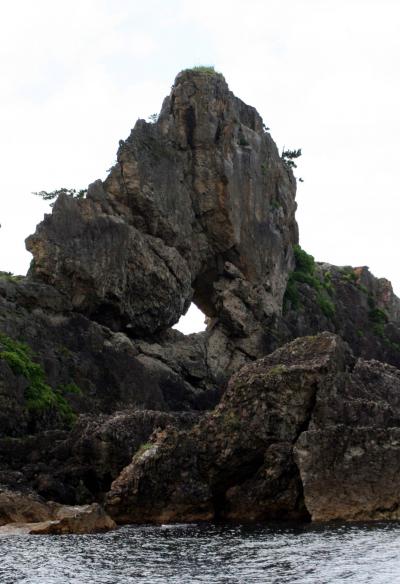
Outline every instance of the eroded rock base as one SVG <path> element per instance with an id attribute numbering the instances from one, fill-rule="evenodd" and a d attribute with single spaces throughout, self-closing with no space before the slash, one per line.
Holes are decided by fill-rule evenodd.
<path id="1" fill-rule="evenodd" d="M 246 366 L 232 378 L 220 404 L 191 429 L 183 432 L 167 429 L 157 434 L 146 451 L 137 453 L 130 464 L 113 483 L 107 499 L 107 510 L 118 522 L 167 521 L 190 521 L 220 519 L 244 521 L 282 519 L 353 520 L 398 518 L 400 449 L 398 440 L 400 429 L 400 372 L 391 366 L 373 361 L 356 360 L 347 345 L 336 335 L 324 333 L 316 336 L 298 339 L 266 357 Z"/>

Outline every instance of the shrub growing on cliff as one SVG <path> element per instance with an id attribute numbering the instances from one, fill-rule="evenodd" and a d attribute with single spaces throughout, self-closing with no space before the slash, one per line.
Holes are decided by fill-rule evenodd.
<path id="1" fill-rule="evenodd" d="M 194 72 L 195 73 L 197 72 L 209 77 L 216 76 L 223 78 L 223 74 L 215 70 L 214 66 L 210 65 L 200 65 L 198 66 L 194 66 L 190 68 L 183 69 L 179 74 Z"/>
<path id="2" fill-rule="evenodd" d="M 334 317 L 336 311 L 334 303 L 325 295 L 323 293 L 319 293 L 317 297 L 317 301 L 321 310 L 326 317 L 330 319 Z"/>
<path id="3" fill-rule="evenodd" d="M 369 318 L 372 324 L 372 329 L 375 334 L 379 336 L 385 340 L 386 339 L 385 330 L 385 326 L 389 319 L 386 313 L 381 309 L 375 306 L 375 301 L 370 296 L 369 300 L 371 308 L 369 312 Z"/>
<path id="4" fill-rule="evenodd" d="M 199 66 L 195 66 L 183 70 L 182 73 L 184 72 L 193 71 L 206 74 L 209 75 L 219 74 L 215 69 L 213 65 L 201 65 Z"/>
<path id="5" fill-rule="evenodd" d="M 297 168 L 297 166 L 295 162 L 294 163 L 294 159 L 296 159 L 302 155 L 302 151 L 301 149 L 289 150 L 285 150 L 285 148 L 282 152 L 282 156 L 281 156 L 285 164 L 288 168 Z"/>
<path id="6" fill-rule="evenodd" d="M 295 258 L 296 268 L 297 271 L 309 274 L 313 274 L 315 270 L 315 260 L 313 256 L 309 254 L 304 250 L 302 249 L 300 245 L 296 244 L 293 248 Z"/>
<path id="7" fill-rule="evenodd" d="M 38 192 L 31 193 L 40 197 L 46 201 L 53 201 L 50 206 L 53 206 L 55 201 L 59 195 L 64 194 L 74 198 L 81 199 L 85 197 L 88 189 L 82 189 L 78 190 L 74 189 L 69 189 L 62 187 L 64 188 L 57 189 L 53 191 L 49 192 L 43 190 Z"/>
<path id="8" fill-rule="evenodd" d="M 5 280 L 12 282 L 19 282 L 24 279 L 24 276 L 18 275 L 13 274 L 12 272 L 0 271 L 0 279 Z"/>
<path id="9" fill-rule="evenodd" d="M 16 341 L 4 334 L 0 332 L 0 358 L 6 361 L 15 374 L 24 376 L 29 384 L 25 393 L 27 411 L 38 413 L 53 409 L 58 412 L 61 418 L 69 425 L 73 422 L 75 415 L 69 404 L 61 394 L 53 390 L 45 381 L 45 374 L 41 365 L 33 361 L 33 355 L 32 351 L 28 345 L 24 343 Z"/>
<path id="10" fill-rule="evenodd" d="M 388 316 L 382 309 L 375 307 L 371 309 L 369 313 L 369 317 L 371 321 L 377 324 L 386 324 L 388 321 Z"/>
<path id="11" fill-rule="evenodd" d="M 335 314 L 335 305 L 328 296 L 326 292 L 332 292 L 332 286 L 330 280 L 326 277 L 322 282 L 315 274 L 315 260 L 313 256 L 309 254 L 298 245 L 294 245 L 293 249 L 295 260 L 295 270 L 290 274 L 284 298 L 284 310 L 288 310 L 289 304 L 292 309 L 297 310 L 300 308 L 300 296 L 297 284 L 298 282 L 306 284 L 317 291 L 317 302 L 322 312 L 327 318 L 332 319 Z"/>

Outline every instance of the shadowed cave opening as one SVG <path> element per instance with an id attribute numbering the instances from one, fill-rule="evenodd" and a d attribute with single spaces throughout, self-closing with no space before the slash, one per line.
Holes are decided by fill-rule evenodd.
<path id="1" fill-rule="evenodd" d="M 192 302 L 186 314 L 181 316 L 178 322 L 173 327 L 181 332 L 186 335 L 201 332 L 206 330 L 206 317 L 204 313 Z"/>

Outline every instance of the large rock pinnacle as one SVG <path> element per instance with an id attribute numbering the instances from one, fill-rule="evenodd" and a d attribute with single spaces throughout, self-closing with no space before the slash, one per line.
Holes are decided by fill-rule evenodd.
<path id="1" fill-rule="evenodd" d="M 375 278 L 368 269 L 319 263 L 297 244 L 295 180 L 288 163 L 283 160 L 256 110 L 232 95 L 222 75 L 207 69 L 180 72 L 155 122 L 138 121 L 127 140 L 120 142 L 116 163 L 106 180 L 91 183 L 85 199 L 63 193 L 26 244 L 34 258 L 27 278 L 0 271 L 0 496 L 0 523 L 19 519 L 4 512 L 16 503 L 34 507 L 36 520 L 52 519 L 51 531 L 92 529 L 92 519 L 105 519 L 98 507 L 83 508 L 75 521 L 54 525 L 52 504 L 44 508 L 39 497 L 69 505 L 107 501 L 109 511 L 117 522 L 302 519 L 400 519 L 400 370 L 400 303 L 387 280 Z M 171 328 L 193 300 L 208 317 L 206 331 L 187 336 Z M 23 528 L 43 532 L 48 526 Z"/>
<path id="2" fill-rule="evenodd" d="M 255 109 L 245 104 L 231 93 L 222 75 L 189 70 L 178 74 L 169 97 L 165 98 L 157 123 L 138 120 L 128 139 L 120 144 L 117 161 L 104 183 L 97 181 L 91 185 L 86 199 L 59 198 L 51 215 L 47 216 L 26 243 L 35 258 L 29 276 L 53 285 L 71 298 L 75 309 L 118 330 L 130 329 L 134 335 L 150 334 L 173 325 L 187 309 L 192 297 L 208 316 L 215 316 L 223 303 L 220 279 L 233 270 L 259 295 L 262 289 L 262 302 L 268 315 L 280 313 L 288 273 L 293 266 L 292 247 L 298 238 L 295 217 L 295 181 L 291 171 L 286 168 L 271 137 L 263 128 L 262 120 Z"/>

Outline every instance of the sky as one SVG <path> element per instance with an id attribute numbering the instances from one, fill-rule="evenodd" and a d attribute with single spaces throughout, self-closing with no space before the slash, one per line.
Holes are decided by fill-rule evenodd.
<path id="1" fill-rule="evenodd" d="M 105 179 L 109 167 L 114 163 L 119 140 L 127 137 L 136 120 L 158 112 L 179 70 L 199 64 L 212 65 L 224 75 L 233 93 L 258 109 L 279 148 L 303 149 L 296 174 L 305 181 L 298 184 L 298 219 L 301 246 L 318 260 L 340 265 L 368 265 L 376 276 L 389 278 L 400 295 L 400 273 L 398 268 L 400 191 L 398 173 L 400 122 L 400 2 L 396 0 L 217 0 L 56 0 L 18 0 L 11 2 L 0 1 L 0 157 L 2 171 L 0 177 L 0 269 L 25 274 L 31 258 L 23 243 L 50 207 L 31 192 L 65 187 L 82 189 L 98 178 Z"/>

